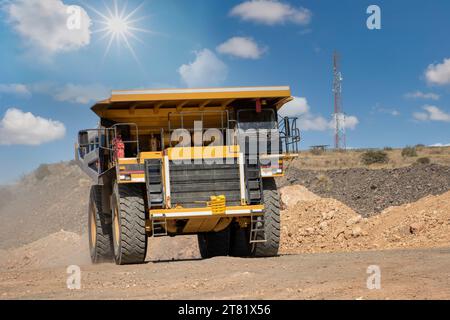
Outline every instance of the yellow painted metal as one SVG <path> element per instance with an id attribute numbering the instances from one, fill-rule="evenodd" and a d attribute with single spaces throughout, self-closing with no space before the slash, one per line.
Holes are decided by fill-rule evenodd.
<path id="1" fill-rule="evenodd" d="M 119 166 L 122 165 L 129 165 L 138 164 L 138 159 L 136 158 L 121 158 L 117 160 L 119 161 L 118 162 Z"/>
<path id="2" fill-rule="evenodd" d="M 139 154 L 139 158 L 141 163 L 145 163 L 145 160 L 148 159 L 161 159 L 163 156 L 163 152 L 142 152 Z"/>
<path id="3" fill-rule="evenodd" d="M 139 156 L 139 158 L 122 158 L 118 159 L 118 162 L 119 166 L 122 165 L 144 164 L 146 159 L 161 159 L 163 156 L 163 152 L 141 152 Z"/>
<path id="4" fill-rule="evenodd" d="M 176 214 L 178 213 L 183 214 L 182 217 L 167 217 L 167 219 L 179 219 L 204 218 L 198 216 L 186 214 L 192 212 L 211 212 L 211 208 L 207 207 L 192 208 L 188 208 L 176 207 L 178 208 L 164 209 L 152 209 L 148 211 L 151 216 L 155 215 L 168 214 Z M 238 210 L 261 211 L 264 210 L 264 205 L 247 205 L 243 206 L 229 206 L 225 208 L 225 211 Z M 225 217 L 230 217 L 225 214 L 215 215 L 212 214 L 204 216 L 205 219 L 210 219 L 213 217 L 218 217 L 219 219 Z M 255 215 L 262 215 L 264 212 L 257 212 L 253 213 L 244 213 L 232 216 L 248 216 L 252 214 Z"/>
<path id="5" fill-rule="evenodd" d="M 233 219 L 231 218 L 218 218 L 213 216 L 206 218 L 193 218 L 189 219 L 186 225 L 183 229 L 182 233 L 187 234 L 193 233 L 208 232 L 218 232 L 223 230 L 229 226 Z"/>
<path id="6" fill-rule="evenodd" d="M 239 155 L 239 146 L 234 145 L 232 146 L 193 147 L 168 148 L 165 152 L 168 156 L 170 160 L 179 160 L 202 159 L 214 159 L 233 158 L 237 158 Z"/>
<path id="7" fill-rule="evenodd" d="M 222 218 L 217 224 L 212 231 L 217 232 L 219 232 L 224 230 L 229 226 L 232 221 L 232 218 Z"/>
<path id="8" fill-rule="evenodd" d="M 220 217 L 215 216 L 212 216 L 202 219 L 202 223 L 199 228 L 197 232 L 211 232 L 217 225 L 221 219 Z"/>
<path id="9" fill-rule="evenodd" d="M 175 234 L 177 233 L 177 229 L 176 220 L 168 220 L 170 221 L 166 221 L 166 225 L 167 231 L 168 233 Z"/>
<path id="10" fill-rule="evenodd" d="M 286 103 L 292 99 L 291 92 L 289 87 L 239 87 L 237 88 L 219 88 L 197 89 L 151 90 L 142 90 L 114 91 L 111 97 L 94 105 L 92 109 L 99 117 L 119 122 L 131 122 L 136 123 L 139 127 L 140 132 L 150 132 L 157 133 L 162 128 L 167 128 L 168 113 L 204 111 L 206 109 L 213 111 L 223 111 L 228 109 L 232 103 L 237 105 L 241 100 L 243 103 L 263 99 L 269 100 L 271 105 L 279 109 Z M 207 126 L 213 128 L 218 126 Z"/>
<path id="11" fill-rule="evenodd" d="M 195 100 L 214 100 L 223 99 L 228 100 L 232 99 L 267 98 L 275 98 L 273 97 L 285 98 L 290 97 L 291 93 L 289 87 L 282 88 L 278 87 L 274 90 L 267 86 L 265 91 L 263 87 L 247 90 L 243 90 L 245 87 L 233 88 L 236 90 L 223 90 L 227 88 L 205 89 L 202 93 L 202 88 L 191 92 L 182 92 L 182 89 L 167 90 L 163 93 L 158 93 L 154 91 L 156 93 L 147 93 L 143 90 L 114 91 L 112 97 L 108 100 L 111 102 L 124 102 L 153 101 L 175 101 L 186 100 L 190 101 Z"/>
<path id="12" fill-rule="evenodd" d="M 224 195 L 220 195 L 218 196 L 212 196 L 211 195 L 210 200 L 207 205 L 210 207 L 213 214 L 214 215 L 221 215 L 225 214 L 226 206 L 226 198 Z"/>
<path id="13" fill-rule="evenodd" d="M 183 229 L 183 233 L 195 233 L 200 232 L 200 228 L 205 218 L 191 218 L 193 219 L 189 219 L 186 225 Z"/>

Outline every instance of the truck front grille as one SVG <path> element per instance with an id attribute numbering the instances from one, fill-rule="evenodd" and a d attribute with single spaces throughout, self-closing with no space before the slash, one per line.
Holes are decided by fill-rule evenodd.
<path id="1" fill-rule="evenodd" d="M 172 207 L 178 205 L 186 208 L 201 207 L 205 206 L 206 202 L 209 201 L 211 196 L 225 195 L 226 199 L 226 206 L 240 205 L 240 185 L 239 166 L 236 162 L 232 164 L 210 164 L 207 160 L 199 164 L 182 164 L 172 161 L 169 163 L 170 178 L 171 200 Z"/>

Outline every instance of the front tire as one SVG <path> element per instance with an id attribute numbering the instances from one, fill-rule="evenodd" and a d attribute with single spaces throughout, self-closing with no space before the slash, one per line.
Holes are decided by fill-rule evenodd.
<path id="1" fill-rule="evenodd" d="M 263 196 L 265 209 L 264 212 L 264 229 L 266 242 L 256 243 L 254 249 L 253 253 L 255 257 L 270 257 L 277 256 L 278 254 L 280 239 L 280 196 L 274 178 L 263 179 Z M 256 238 L 258 240 L 263 240 L 263 236 L 259 233 Z"/>
<path id="2" fill-rule="evenodd" d="M 140 264 L 145 262 L 147 247 L 147 236 L 145 227 L 146 221 L 146 217 L 145 206 L 142 188 L 138 185 L 130 184 L 115 184 L 112 199 L 113 221 L 113 232 L 114 254 L 115 261 L 117 265 L 134 264 Z"/>
<path id="3" fill-rule="evenodd" d="M 90 255 L 92 263 L 112 262 L 113 258 L 113 241 L 111 219 L 111 215 L 103 212 L 102 201 L 102 185 L 93 185 L 90 190 L 90 194 L 88 214 L 88 223 L 89 241 Z"/>

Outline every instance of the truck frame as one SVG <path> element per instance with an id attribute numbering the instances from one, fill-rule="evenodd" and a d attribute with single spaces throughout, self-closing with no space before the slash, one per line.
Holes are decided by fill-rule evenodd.
<path id="1" fill-rule="evenodd" d="M 110 98 L 96 103 L 91 110 L 100 117 L 98 128 L 79 131 L 75 150 L 75 160 L 82 170 L 94 180 L 90 193 L 88 216 L 89 239 L 91 260 L 95 263 L 114 260 L 119 265 L 144 263 L 148 241 L 153 237 L 187 235 L 197 235 L 201 256 L 205 258 L 228 255 L 240 257 L 265 257 L 278 255 L 280 232 L 280 198 L 274 178 L 283 176 L 290 161 L 297 156 L 300 134 L 295 118 L 282 117 L 277 114 L 283 105 L 292 100 L 289 86 L 274 87 L 249 87 L 190 89 L 170 89 L 113 91 Z"/>

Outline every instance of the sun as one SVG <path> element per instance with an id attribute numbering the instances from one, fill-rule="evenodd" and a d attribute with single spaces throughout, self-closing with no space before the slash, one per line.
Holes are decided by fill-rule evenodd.
<path id="1" fill-rule="evenodd" d="M 137 23 L 147 18 L 146 17 L 138 15 L 144 3 L 142 3 L 134 9 L 129 11 L 127 9 L 127 1 L 123 1 L 123 7 L 119 9 L 118 0 L 112 0 L 112 7 L 108 7 L 105 3 L 105 12 L 103 13 L 96 9 L 86 4 L 86 6 L 98 15 L 99 19 L 93 21 L 96 23 L 101 26 L 101 27 L 93 31 L 93 33 L 98 33 L 102 34 L 100 40 L 107 39 L 107 45 L 104 56 L 106 56 L 109 52 L 113 43 L 116 42 L 118 46 L 125 46 L 130 52 L 136 61 L 139 63 L 136 53 L 132 45 L 132 40 L 143 42 L 138 36 L 139 33 L 147 33 L 151 32 L 150 30 L 138 27 Z"/>

